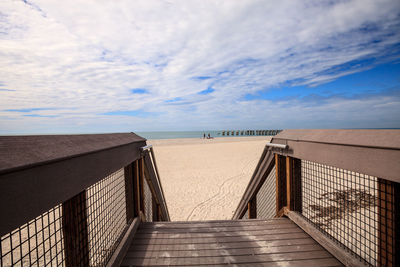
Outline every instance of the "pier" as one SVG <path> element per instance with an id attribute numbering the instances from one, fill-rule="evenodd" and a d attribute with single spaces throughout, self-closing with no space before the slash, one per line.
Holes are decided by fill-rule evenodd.
<path id="1" fill-rule="evenodd" d="M 221 136 L 274 136 L 281 132 L 283 130 L 225 130 L 221 131 Z"/>

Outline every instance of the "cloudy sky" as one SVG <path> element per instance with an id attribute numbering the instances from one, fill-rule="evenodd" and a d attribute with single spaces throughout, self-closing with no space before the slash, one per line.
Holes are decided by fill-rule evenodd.
<path id="1" fill-rule="evenodd" d="M 45 1 L 37 0 L 25 1 L 1 0 L 0 5 L 0 134 L 115 132 L 128 131 L 306 128 L 400 128 L 400 0 L 341 0 L 295 1 L 291 0 L 237 1 L 186 1 L 129 1 Z"/>

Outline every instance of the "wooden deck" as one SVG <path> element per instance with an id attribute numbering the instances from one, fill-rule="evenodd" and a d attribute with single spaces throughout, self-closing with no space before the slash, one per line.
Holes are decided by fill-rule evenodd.
<path id="1" fill-rule="evenodd" d="M 242 266 L 341 266 L 343 265 L 295 224 L 287 218 L 263 220 L 208 221 L 194 222 L 172 222 L 142 223 L 137 231 L 121 266 L 171 266 L 175 265 L 186 266 L 215 265 L 223 265 L 232 264 Z"/>

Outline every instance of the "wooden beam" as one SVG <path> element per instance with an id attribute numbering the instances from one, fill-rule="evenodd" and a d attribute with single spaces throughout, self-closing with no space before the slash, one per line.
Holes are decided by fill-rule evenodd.
<path id="1" fill-rule="evenodd" d="M 145 196 L 144 191 L 144 162 L 143 157 L 139 159 L 139 177 L 140 195 L 140 209 L 143 213 L 145 216 L 144 199 Z"/>
<path id="2" fill-rule="evenodd" d="M 82 192 L 66 201 L 62 205 L 62 210 L 63 214 L 62 219 L 62 227 L 64 244 L 65 264 L 67 267 L 80 266 L 89 266 L 89 246 L 88 229 L 87 220 L 86 197 L 86 191 L 82 191 Z"/>
<path id="3" fill-rule="evenodd" d="M 286 194 L 287 208 L 288 206 L 289 210 L 293 210 L 293 208 L 291 198 L 292 188 L 291 190 L 292 180 L 292 160 L 291 158 L 287 156 L 286 159 Z"/>
<path id="4" fill-rule="evenodd" d="M 165 219 L 162 217 L 162 213 L 160 205 L 156 206 L 158 207 L 158 217 L 159 221 L 163 221 Z"/>
<path id="5" fill-rule="evenodd" d="M 249 219 L 256 219 L 257 217 L 257 206 L 256 197 L 254 197 L 249 201 L 248 206 L 248 215 Z"/>
<path id="6" fill-rule="evenodd" d="M 256 193 L 264 182 L 268 175 L 272 170 L 275 165 L 275 158 L 273 153 L 267 148 L 269 147 L 265 147 L 260 158 L 247 187 L 232 218 L 234 220 L 242 218 L 245 213 L 247 209 L 247 205 L 249 201 Z"/>
<path id="7" fill-rule="evenodd" d="M 363 266 L 363 263 L 341 247 L 335 242 L 324 234 L 310 223 L 300 214 L 298 212 L 290 211 L 286 208 L 284 210 L 287 217 L 295 223 L 301 228 L 316 241 L 329 252 L 346 266 L 352 267 L 356 267 Z"/>
<path id="8" fill-rule="evenodd" d="M 137 217 L 139 216 L 141 208 L 140 203 L 140 187 L 139 168 L 139 160 L 136 160 L 133 164 L 134 184 L 134 188 L 135 210 L 134 216 Z"/>
<path id="9" fill-rule="evenodd" d="M 165 200 L 165 196 L 163 192 L 162 187 L 161 181 L 157 180 L 159 179 L 156 172 L 156 168 L 153 165 L 150 153 L 146 152 L 144 154 L 144 166 L 147 171 L 148 177 L 151 183 L 154 187 L 155 195 L 160 206 L 161 211 L 163 220 L 168 221 L 170 220 L 169 215 L 167 204 Z"/>
<path id="10" fill-rule="evenodd" d="M 128 224 L 133 220 L 135 211 L 134 202 L 134 189 L 133 182 L 134 184 L 133 171 L 133 167 L 131 163 L 124 168 L 125 184 L 125 190 L 126 210 L 126 220 Z"/>
<path id="11" fill-rule="evenodd" d="M 106 266 L 107 267 L 115 267 L 120 266 L 133 240 L 135 234 L 138 228 L 140 223 L 140 219 L 139 218 L 135 218 L 130 225 L 128 229 L 121 240 L 111 258 L 108 262 Z"/>
<path id="12" fill-rule="evenodd" d="M 286 162 L 285 157 L 282 156 L 275 153 L 276 178 L 276 214 L 278 215 L 279 211 L 284 207 L 286 206 L 286 166 L 285 168 Z"/>
<path id="13" fill-rule="evenodd" d="M 379 236 L 378 245 L 378 262 L 379 266 L 399 266 L 398 257 L 396 251 L 399 251 L 399 245 L 397 241 L 399 237 L 397 226 L 399 225 L 399 213 L 398 215 L 399 208 L 397 207 L 400 203 L 396 203 L 396 199 L 398 202 L 400 192 L 399 188 L 399 184 L 386 180 L 378 178 L 378 238 Z"/>

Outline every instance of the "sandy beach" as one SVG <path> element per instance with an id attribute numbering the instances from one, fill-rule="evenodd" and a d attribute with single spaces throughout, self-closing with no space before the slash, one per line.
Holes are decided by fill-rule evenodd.
<path id="1" fill-rule="evenodd" d="M 234 212 L 257 164 L 265 145 L 272 137 L 264 136 L 256 136 L 254 137 L 225 137 L 210 139 L 191 138 L 179 139 L 148 140 L 148 144 L 153 145 L 163 187 L 170 215 L 172 221 L 230 219 Z"/>

